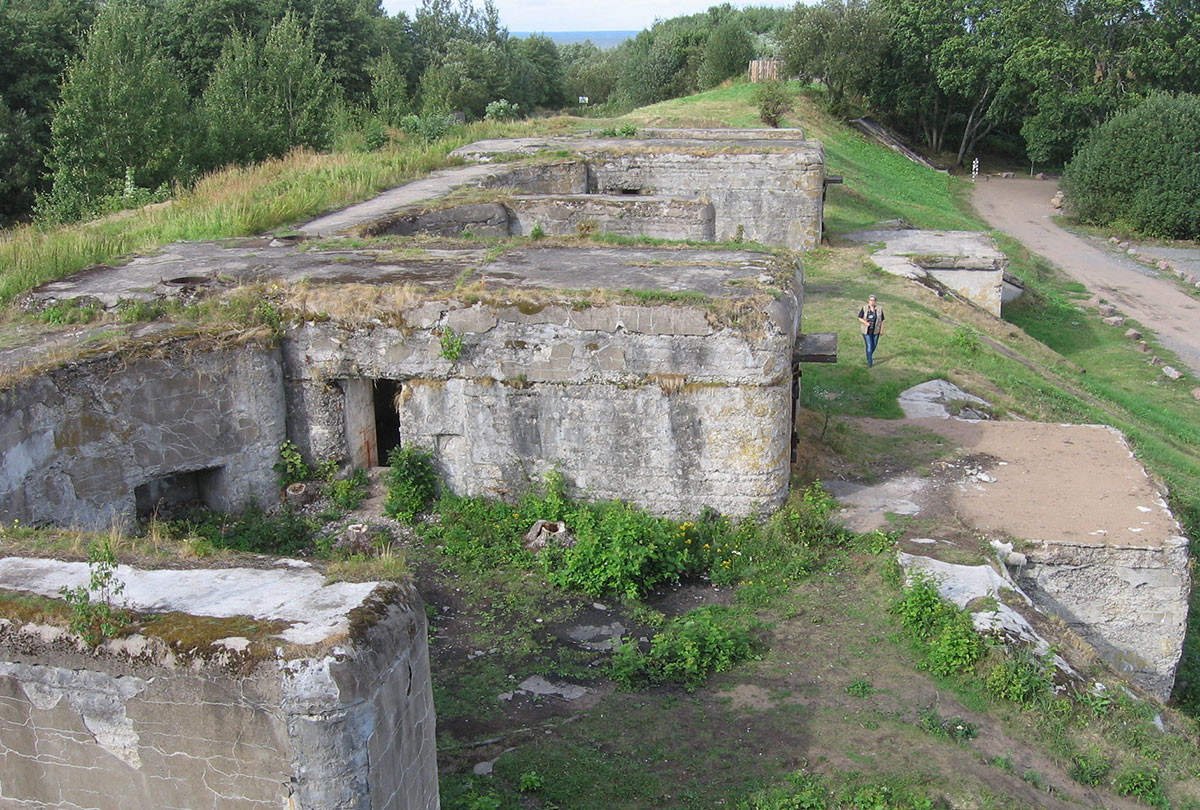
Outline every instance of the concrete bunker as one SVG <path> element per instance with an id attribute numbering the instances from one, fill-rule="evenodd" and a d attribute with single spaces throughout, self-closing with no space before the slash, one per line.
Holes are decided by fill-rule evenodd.
<path id="1" fill-rule="evenodd" d="M 460 148 L 455 154 L 470 161 L 518 160 L 532 155 L 573 153 L 573 157 L 507 165 L 474 180 L 478 187 L 511 194 L 501 200 L 455 204 L 423 203 L 396 211 L 362 227 L 361 233 L 407 235 L 422 233 L 449 236 L 464 234 L 498 237 L 527 235 L 537 226 L 548 235 L 568 236 L 593 233 L 700 241 L 752 240 L 768 245 L 808 250 L 819 245 L 823 230 L 824 154 L 820 144 L 805 140 L 799 130 L 647 130 L 642 138 L 575 137 L 512 139 L 480 142 Z"/>

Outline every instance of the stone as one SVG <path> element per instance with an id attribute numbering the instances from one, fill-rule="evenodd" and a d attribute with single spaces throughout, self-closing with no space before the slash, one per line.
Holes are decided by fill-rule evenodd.
<path id="1" fill-rule="evenodd" d="M 1117 327 L 1123 326 L 1125 323 L 1125 318 L 1122 316 L 1113 315 L 1103 319 L 1103 323 L 1108 326 Z"/>
<path id="2" fill-rule="evenodd" d="M 1151 350 L 1149 344 L 1144 340 L 1140 340 L 1138 343 L 1138 350 L 1143 353 L 1149 353 Z"/>
<path id="3" fill-rule="evenodd" d="M 1200 387 L 1191 389 L 1191 393 L 1194 399 L 1200 402 Z"/>
<path id="4" fill-rule="evenodd" d="M 1113 315 L 1116 311 L 1116 308 L 1110 304 L 1101 304 L 1097 307 L 1099 316 L 1105 317 Z"/>
<path id="5" fill-rule="evenodd" d="M 1174 380 L 1178 380 L 1182 378 L 1182 373 L 1171 365 L 1164 365 L 1161 370 L 1164 375 L 1170 379 Z"/>
<path id="6" fill-rule="evenodd" d="M 1157 269 L 1164 271 L 1169 271 L 1173 270 L 1173 266 L 1167 259 L 1161 259 L 1156 262 Z"/>
<path id="7" fill-rule="evenodd" d="M 1119 244 L 1120 240 L 1117 236 L 1113 236 L 1109 237 L 1108 242 L 1112 244 Z"/>
<path id="8" fill-rule="evenodd" d="M 1128 256 L 1136 257 L 1140 255 L 1140 251 L 1134 247 L 1130 247 L 1125 250 Z"/>
<path id="9" fill-rule="evenodd" d="M 1184 272 L 1181 276 L 1181 278 L 1185 283 L 1194 285 L 1198 282 L 1194 274 L 1190 272 Z"/>
<path id="10" fill-rule="evenodd" d="M 1155 366 L 1160 366 L 1163 364 L 1160 358 L 1156 355 L 1149 360 L 1150 365 Z"/>
<path id="11" fill-rule="evenodd" d="M 1038 180 L 1046 180 L 1047 178 L 1046 174 L 1043 172 L 1039 172 L 1034 176 Z"/>
<path id="12" fill-rule="evenodd" d="M 1137 329 L 1131 328 L 1125 332 L 1124 337 L 1131 340 L 1138 341 L 1142 340 L 1142 335 Z"/>
<path id="13" fill-rule="evenodd" d="M 1130 243 L 1127 241 L 1120 241 L 1117 246 L 1120 250 L 1124 251 L 1130 249 Z"/>

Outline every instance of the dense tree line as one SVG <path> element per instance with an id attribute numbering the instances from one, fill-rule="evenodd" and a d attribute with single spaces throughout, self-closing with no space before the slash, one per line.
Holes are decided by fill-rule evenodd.
<path id="1" fill-rule="evenodd" d="M 1032 161 L 1060 165 L 1068 161 L 1093 128 L 1156 91 L 1195 92 L 1200 84 L 1200 3 L 1190 0 L 950 0 L 824 0 L 819 5 L 794 7 L 781 35 L 786 66 L 792 74 L 824 83 L 831 107 L 840 112 L 870 110 L 932 151 L 952 153 L 960 164 L 990 137 L 993 147 L 1024 154 Z"/>
<path id="2" fill-rule="evenodd" d="M 602 50 L 589 43 L 560 48 L 546 36 L 510 37 L 492 0 L 425 0 L 410 20 L 404 13 L 391 17 L 373 0 L 0 0 L 0 226 L 37 210 L 47 220 L 73 220 L 184 182 L 214 168 L 281 155 L 296 146 L 327 149 L 345 129 L 399 126 L 429 136 L 443 131 L 450 111 L 478 120 L 491 108 L 502 116 L 573 106 L 578 96 L 589 96 L 592 107 L 630 107 L 714 85 L 744 71 L 749 56 L 774 50 L 770 36 L 784 15 L 783 11 L 717 6 L 702 14 L 661 22 L 616 49 Z"/>

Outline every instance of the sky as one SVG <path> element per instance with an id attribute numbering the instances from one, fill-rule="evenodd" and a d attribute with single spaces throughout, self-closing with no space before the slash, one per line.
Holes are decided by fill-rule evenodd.
<path id="1" fill-rule="evenodd" d="M 494 0 L 503 25 L 511 31 L 531 32 L 586 31 L 639 31 L 650 26 L 658 19 L 666 19 L 706 11 L 710 6 L 720 4 L 720 0 L 595 0 Z M 421 0 L 383 0 L 382 5 L 390 16 L 402 11 L 412 18 Z M 747 3 L 730 2 L 737 7 L 756 6 L 792 7 L 796 0 L 759 0 Z M 481 8 L 482 0 L 474 4 Z"/>

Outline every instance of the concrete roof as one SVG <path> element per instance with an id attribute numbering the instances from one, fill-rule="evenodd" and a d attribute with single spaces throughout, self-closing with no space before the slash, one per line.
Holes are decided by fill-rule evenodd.
<path id="1" fill-rule="evenodd" d="M 778 260 L 769 255 L 740 251 L 641 247 L 567 246 L 511 248 L 489 262 L 485 244 L 479 247 L 418 249 L 388 253 L 386 248 L 354 250 L 304 250 L 300 242 L 258 237 L 238 240 L 172 244 L 153 256 L 139 257 L 121 266 L 92 268 L 37 287 L 31 297 L 44 301 L 92 297 L 111 307 L 121 300 L 149 301 L 182 293 L 210 291 L 253 282 L 396 285 L 413 283 L 430 290 L 451 290 L 464 271 L 474 272 L 476 278 L 498 286 L 573 289 L 631 289 L 697 293 L 717 297 L 740 298 L 755 291 L 750 287 L 729 285 L 729 281 L 757 278 L 772 269 Z"/>
<path id="2" fill-rule="evenodd" d="M 271 569 L 226 568 L 222 569 L 142 570 L 119 564 L 115 577 L 125 585 L 120 598 L 133 610 L 156 613 L 177 611 L 191 615 L 226 618 L 245 615 L 261 620 L 280 620 L 292 623 L 280 636 L 286 641 L 298 644 L 316 644 L 348 632 L 350 611 L 359 607 L 379 582 L 325 584 L 325 575 L 305 561 L 282 559 Z M 0 559 L 0 588 L 23 591 L 47 597 L 60 597 L 60 588 L 87 587 L 90 572 L 87 563 L 33 558 L 10 557 Z"/>

